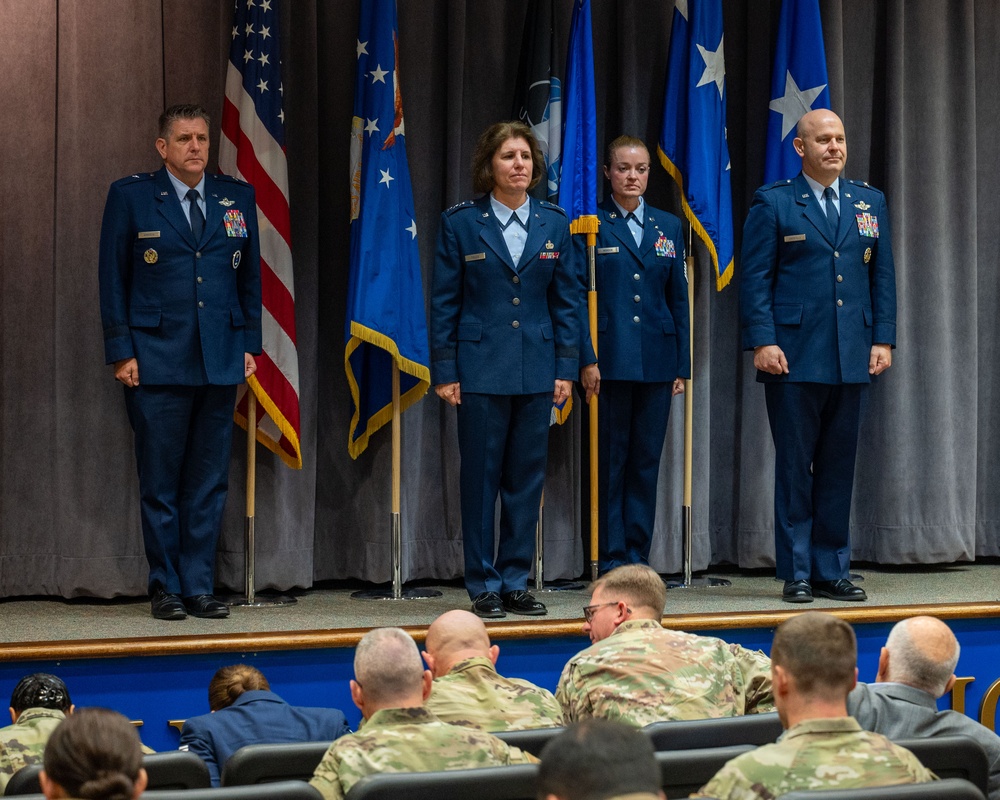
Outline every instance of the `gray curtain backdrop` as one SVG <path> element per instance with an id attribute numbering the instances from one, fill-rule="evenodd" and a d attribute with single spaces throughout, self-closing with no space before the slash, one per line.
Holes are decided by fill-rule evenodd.
<path id="1" fill-rule="evenodd" d="M 104 363 L 95 262 L 107 185 L 126 173 L 157 168 L 155 118 L 168 103 L 199 101 L 213 114 L 217 148 L 231 20 L 231 0 L 0 0 L 2 114 L 0 120 L 0 595 L 144 595 L 146 579 L 131 439 L 119 386 Z M 854 558 L 892 564 L 946 562 L 1000 554 L 1000 495 L 992 469 L 1000 444 L 999 217 L 1000 23 L 993 0 L 821 0 L 833 105 L 845 120 L 850 148 L 846 175 L 879 185 L 888 194 L 897 267 L 899 345 L 892 369 L 873 384 L 863 428 L 852 517 Z M 283 7 L 284 91 L 290 173 L 304 468 L 293 472 L 265 450 L 257 454 L 257 588 L 307 587 L 324 579 L 389 580 L 389 432 L 383 429 L 357 462 L 346 454 L 350 403 L 343 365 L 349 230 L 348 156 L 358 11 L 356 0 L 294 0 Z M 510 112 L 527 0 L 399 0 L 400 54 L 406 130 L 426 286 L 430 280 L 440 210 L 472 195 L 468 166 L 477 133 Z M 694 567 L 730 563 L 749 568 L 772 566 L 772 452 L 763 399 L 748 355 L 739 350 L 738 287 L 717 294 L 701 248 L 696 250 Z M 593 0 L 599 143 L 625 132 L 644 137 L 653 151 L 659 135 L 672 4 L 666 0 Z M 455 414 L 431 394 L 403 416 L 404 579 L 448 579 L 462 574 Z M 725 0 L 728 124 L 737 248 L 748 203 L 761 179 L 771 62 L 780 0 Z M 577 576 L 584 568 L 586 460 L 579 412 L 568 425 L 552 430 L 545 498 L 546 578 Z M 675 401 L 665 444 L 653 565 L 662 572 L 679 571 L 683 404 Z M 242 587 L 245 437 L 237 433 L 218 573 L 220 585 Z M 648 200 L 677 213 L 677 194 L 665 170 L 653 169 Z M 558 0 L 560 37 L 568 36 L 572 0 Z"/>

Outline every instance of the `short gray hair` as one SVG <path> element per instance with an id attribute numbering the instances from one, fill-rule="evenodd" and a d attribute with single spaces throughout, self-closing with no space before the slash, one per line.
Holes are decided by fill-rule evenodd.
<path id="1" fill-rule="evenodd" d="M 885 645 L 890 654 L 888 680 L 904 683 L 927 692 L 936 698 L 942 696 L 959 660 L 960 646 L 950 629 L 941 621 L 930 617 L 913 617 L 901 621 L 892 628 Z"/>
<path id="2" fill-rule="evenodd" d="M 354 660 L 355 679 L 368 697 L 374 701 L 384 703 L 406 697 L 420 691 L 424 669 L 416 643 L 408 633 L 396 626 L 370 630 L 360 641 L 356 649 Z"/>

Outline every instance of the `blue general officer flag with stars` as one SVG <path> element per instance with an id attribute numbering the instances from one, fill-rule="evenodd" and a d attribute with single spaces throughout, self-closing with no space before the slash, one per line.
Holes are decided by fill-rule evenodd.
<path id="1" fill-rule="evenodd" d="M 782 0 L 771 85 L 764 179 L 765 184 L 795 177 L 801 169 L 801 161 L 792 144 L 798 120 L 811 109 L 830 108 L 827 70 L 818 0 Z"/>
<path id="2" fill-rule="evenodd" d="M 732 278 L 734 248 L 729 156 L 726 135 L 726 97 L 723 22 L 721 0 L 677 0 L 672 20 L 664 108 L 658 152 L 661 163 L 681 188 L 683 210 L 694 231 L 704 243 L 709 252 L 716 271 L 717 290 L 724 288 Z"/>
<path id="3" fill-rule="evenodd" d="M 345 366 L 354 408 L 347 445 L 353 459 L 366 449 L 370 435 L 392 418 L 392 385 L 393 363 L 399 367 L 401 412 L 421 398 L 429 387 L 429 348 L 412 191 L 405 148 L 405 135 L 398 63 L 398 36 L 395 0 L 362 0 L 357 48 L 357 72 L 351 140 L 351 203 L 350 268 L 346 322 Z"/>
<path id="4" fill-rule="evenodd" d="M 574 223 L 582 216 L 596 216 L 597 208 L 598 155 L 596 140 L 596 110 L 592 32 L 590 0 L 575 0 L 567 57 L 564 106 L 565 110 L 565 125 L 562 149 L 561 181 L 558 195 L 559 203 Z"/>

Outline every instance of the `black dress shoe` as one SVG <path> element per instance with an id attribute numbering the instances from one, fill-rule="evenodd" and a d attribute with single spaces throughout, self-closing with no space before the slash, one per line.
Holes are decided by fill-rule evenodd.
<path id="1" fill-rule="evenodd" d="M 472 607 L 473 613 L 482 618 L 489 619 L 502 618 L 506 616 L 502 602 L 498 593 L 489 591 L 478 594 L 472 601 Z"/>
<path id="2" fill-rule="evenodd" d="M 156 619 L 167 620 L 180 620 L 185 619 L 187 615 L 183 604 L 180 597 L 176 594 L 168 593 L 158 588 L 151 597 L 151 609 L 152 617 Z"/>
<path id="3" fill-rule="evenodd" d="M 210 594 L 183 598 L 184 605 L 189 613 L 193 616 L 201 618 L 206 618 L 219 619 L 228 617 L 230 613 L 229 608 L 223 603 Z"/>
<path id="4" fill-rule="evenodd" d="M 502 603 L 504 609 L 509 612 L 523 615 L 536 616 L 547 615 L 547 610 L 545 605 L 535 599 L 532 594 L 524 590 L 518 590 L 501 595 Z"/>
<path id="5" fill-rule="evenodd" d="M 848 579 L 840 579 L 835 581 L 815 581 L 813 591 L 815 595 L 835 600 L 848 601 L 867 601 L 867 594 L 862 588 L 855 585 Z"/>
<path id="6" fill-rule="evenodd" d="M 782 599 L 784 602 L 797 603 L 807 603 L 813 601 L 813 592 L 809 580 L 797 580 L 795 581 L 785 581 L 782 594 Z"/>

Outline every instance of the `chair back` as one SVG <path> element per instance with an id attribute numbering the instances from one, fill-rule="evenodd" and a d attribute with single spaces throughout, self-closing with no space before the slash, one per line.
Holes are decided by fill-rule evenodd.
<path id="1" fill-rule="evenodd" d="M 517 765 L 418 773 L 383 773 L 367 776 L 354 785 L 347 794 L 345 800 L 455 800 L 535 800 L 535 787 L 538 767 L 534 764 Z"/>
<path id="2" fill-rule="evenodd" d="M 322 800 L 322 795 L 308 783 L 292 780 L 270 783 L 265 786 L 235 786 L 216 788 L 177 790 L 148 790 L 142 794 L 141 800 Z"/>
<path id="3" fill-rule="evenodd" d="M 662 752 L 656 752 L 655 757 L 661 771 L 661 782 L 663 790 L 668 798 L 686 797 L 702 787 L 732 758 L 754 749 L 752 745 L 732 745 L 724 747 L 692 749 Z"/>
<path id="4" fill-rule="evenodd" d="M 286 744 L 256 744 L 244 746 L 231 755 L 223 767 L 221 778 L 221 786 L 245 786 L 291 780 L 309 781 L 329 747 L 331 742 L 307 742 Z"/>
<path id="5" fill-rule="evenodd" d="M 927 768 L 940 778 L 961 778 L 970 782 L 980 789 L 983 794 L 988 794 L 990 767 L 988 756 L 982 746 L 975 740 L 965 735 L 950 735 L 907 739 L 897 739 L 895 743 L 911 751 L 921 762 Z"/>
<path id="6" fill-rule="evenodd" d="M 818 790 L 801 790 L 781 795 L 777 800 L 985 800 L 985 796 L 978 788 L 968 781 L 960 778 L 950 778 L 944 780 L 913 784 L 846 789 Z"/>
<path id="7" fill-rule="evenodd" d="M 39 774 L 42 768 L 41 762 L 27 765 L 14 772 L 10 778 L 4 791 L 4 796 L 37 794 L 41 792 Z"/>
<path id="8" fill-rule="evenodd" d="M 652 741 L 654 750 L 660 751 L 705 748 L 746 744 L 758 746 L 775 742 L 782 732 L 783 728 L 776 712 L 747 715 L 733 717 L 690 720 L 676 720 L 653 723 L 641 729 Z"/>
<path id="9" fill-rule="evenodd" d="M 536 756 L 540 756 L 541 750 L 549 740 L 562 733 L 566 729 L 563 727 L 551 727 L 547 728 L 531 729 L 492 732 L 492 734 L 506 743 Z"/>
<path id="10" fill-rule="evenodd" d="M 143 767 L 146 771 L 148 779 L 147 789 L 196 789 L 209 788 L 211 784 L 210 774 L 204 761 L 195 753 L 177 750 L 146 754 L 143 758 Z"/>

